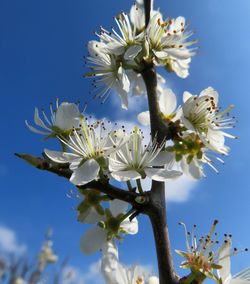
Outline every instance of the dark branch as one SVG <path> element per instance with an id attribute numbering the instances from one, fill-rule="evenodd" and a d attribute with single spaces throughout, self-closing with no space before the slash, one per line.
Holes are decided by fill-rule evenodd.
<path id="1" fill-rule="evenodd" d="M 152 0 L 144 0 L 145 17 L 145 24 L 146 28 L 148 24 L 149 23 L 151 10 Z"/>
<path id="2" fill-rule="evenodd" d="M 165 186 L 164 182 L 153 181 L 150 194 L 150 200 L 148 205 L 147 212 L 151 222 L 154 234 L 155 243 L 157 255 L 160 284 L 171 284 L 178 283 L 174 270 L 169 238 L 166 217 L 165 190 Z M 169 125 L 165 124 L 162 119 L 159 108 L 157 94 L 157 79 L 156 72 L 153 65 L 145 65 L 144 69 L 141 74 L 142 74 L 146 87 L 147 91 L 150 116 L 151 129 L 152 137 L 156 137 L 158 143 L 162 143 L 165 139 L 170 139 L 172 134 Z"/>
<path id="3" fill-rule="evenodd" d="M 122 200 L 129 203 L 137 210 L 143 212 L 148 200 L 147 195 L 145 195 L 145 202 L 142 204 L 136 202 L 136 198 L 141 196 L 135 192 L 132 192 L 118 188 L 108 183 L 108 181 L 104 182 L 98 181 L 94 181 L 82 186 L 78 186 L 79 189 L 83 189 L 92 188 L 97 189 L 101 192 L 111 197 L 109 198 Z M 16 153 L 15 155 L 20 158 L 24 160 L 30 164 L 38 169 L 50 172 L 56 174 L 69 180 L 73 172 L 68 168 L 68 165 L 63 165 L 54 163 L 48 160 L 28 154 L 20 154 Z"/>

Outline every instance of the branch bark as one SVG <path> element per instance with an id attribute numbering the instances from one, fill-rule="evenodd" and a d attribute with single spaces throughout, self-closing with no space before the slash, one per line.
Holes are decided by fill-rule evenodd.
<path id="1" fill-rule="evenodd" d="M 145 23 L 146 25 L 145 24 L 146 28 L 148 24 L 149 23 L 151 10 L 152 0 L 144 0 L 144 4 L 145 16 Z"/>
<path id="2" fill-rule="evenodd" d="M 148 202 L 149 198 L 147 194 L 145 194 L 144 199 L 146 201 L 141 204 L 136 201 L 136 197 L 140 197 L 142 196 L 134 191 L 127 191 L 112 185 L 107 182 L 93 181 L 85 185 L 78 186 L 79 189 L 83 189 L 92 188 L 97 189 L 101 192 L 108 195 L 113 199 L 118 199 L 130 203 L 137 211 L 143 212 L 145 207 Z M 38 169 L 50 172 L 65 178 L 69 180 L 73 172 L 68 168 L 68 165 L 57 164 L 53 163 L 48 160 L 28 154 L 20 154 L 16 153 L 15 155 L 20 158 L 24 160 L 30 164 Z"/>
<path id="3" fill-rule="evenodd" d="M 178 281 L 175 274 L 171 252 L 170 243 L 166 218 L 165 191 L 165 186 L 164 182 L 153 181 L 150 194 L 150 199 L 147 214 L 149 216 L 153 230 L 154 236 L 157 255 L 160 284 L 166 284 L 177 283 Z M 150 114 L 151 128 L 151 133 L 152 137 L 156 137 L 158 143 L 161 143 L 172 134 L 168 132 L 168 128 L 163 122 L 161 118 L 157 98 L 157 93 L 156 89 L 157 85 L 157 78 L 155 70 L 153 65 L 145 65 L 142 75 L 146 86 L 148 98 L 148 102 Z"/>

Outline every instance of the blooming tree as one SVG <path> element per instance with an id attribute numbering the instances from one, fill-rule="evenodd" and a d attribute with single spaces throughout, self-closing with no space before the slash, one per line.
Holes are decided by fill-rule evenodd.
<path id="1" fill-rule="evenodd" d="M 233 106 L 220 110 L 218 92 L 212 87 L 205 88 L 199 95 L 193 95 L 187 91 L 183 93 L 183 103 L 178 107 L 176 96 L 172 90 L 166 87 L 165 80 L 158 72 L 158 68 L 162 67 L 168 72 L 172 72 L 184 80 L 189 74 L 189 68 L 192 58 L 196 53 L 196 41 L 193 37 L 193 33 L 186 24 L 184 17 L 165 18 L 159 10 L 154 10 L 152 0 L 137 0 L 130 10 L 129 14 L 123 12 L 114 19 L 116 26 L 110 30 L 101 27 L 95 39 L 88 43 L 88 54 L 86 61 L 90 71 L 84 76 L 93 78 L 95 96 L 104 102 L 111 95 L 118 95 L 123 109 L 129 109 L 129 95 L 146 95 L 148 102 L 148 110 L 138 114 L 138 123 L 151 128 L 150 141 L 146 140 L 140 126 L 135 125 L 132 132 L 127 131 L 124 126 L 111 123 L 105 119 L 97 120 L 87 114 L 86 107 L 83 111 L 78 104 L 56 101 L 56 108 L 50 106 L 50 118 L 44 111 L 40 112 L 35 108 L 34 121 L 35 126 L 26 121 L 27 126 L 31 131 L 45 135 L 45 139 L 56 138 L 61 146 L 60 150 L 45 149 L 41 159 L 28 154 L 16 154 L 39 169 L 48 171 L 68 179 L 78 190 L 81 201 L 77 208 L 77 217 L 80 222 L 94 225 L 81 239 L 81 251 L 88 255 L 98 250 L 102 251 L 102 269 L 107 283 L 162 283 L 201 283 L 208 277 L 220 283 L 249 283 L 249 269 L 233 277 L 230 275 L 231 237 L 227 236 L 218 250 L 214 248 L 218 241 L 212 241 L 212 237 L 217 221 L 215 221 L 209 234 L 199 240 L 192 234 L 186 232 L 187 251 L 176 251 L 186 259 L 180 266 L 185 269 L 190 269 L 190 274 L 181 278 L 175 273 L 171 253 L 166 215 L 165 192 L 164 181 L 176 179 L 182 175 L 188 175 L 195 179 L 200 179 L 205 176 L 206 164 L 218 172 L 214 161 L 224 162 L 221 157 L 229 154 L 229 147 L 225 145 L 226 138 L 238 138 L 227 132 L 237 122 L 229 113 Z M 148 215 L 152 225 L 158 262 L 159 278 L 151 275 L 147 277 L 139 273 L 137 267 L 125 268 L 119 261 L 116 243 L 128 234 L 136 234 L 138 230 L 138 222 L 136 218 L 140 214 Z M 147 191 L 143 188 L 141 181 L 146 178 L 152 179 L 151 190 Z M 118 182 L 126 184 L 128 190 L 116 186 Z M 191 237 L 191 244 L 187 241 Z"/>

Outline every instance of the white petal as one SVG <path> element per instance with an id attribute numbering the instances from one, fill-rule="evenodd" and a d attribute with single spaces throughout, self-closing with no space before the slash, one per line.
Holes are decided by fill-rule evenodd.
<path id="1" fill-rule="evenodd" d="M 222 266 L 222 268 L 218 270 L 217 271 L 218 276 L 221 278 L 223 283 L 224 283 L 230 279 L 232 278 L 231 275 L 231 262 L 230 258 L 231 246 L 231 242 L 229 238 L 227 241 L 227 243 L 223 243 L 223 244 L 219 250 L 219 260 L 218 264 Z"/>
<path id="2" fill-rule="evenodd" d="M 160 110 L 163 114 L 167 116 L 171 114 L 175 111 L 177 104 L 176 96 L 171 89 L 167 88 L 169 89 L 164 89 L 163 92 L 159 97 L 159 104 Z"/>
<path id="3" fill-rule="evenodd" d="M 148 166 L 161 166 L 170 164 L 173 160 L 174 158 L 173 154 L 167 151 L 161 151 L 156 157 Z"/>
<path id="4" fill-rule="evenodd" d="M 168 54 L 166 51 L 157 51 L 153 50 L 154 53 L 156 57 L 163 60 L 167 58 L 168 58 L 169 55 Z"/>
<path id="5" fill-rule="evenodd" d="M 78 214 L 78 216 L 77 218 L 79 222 L 87 224 L 95 224 L 99 222 L 100 221 L 104 220 L 104 216 L 101 215 L 97 213 L 95 209 L 91 207 L 90 209 L 83 213 Z"/>
<path id="6" fill-rule="evenodd" d="M 99 227 L 94 227 L 96 228 L 92 228 L 86 232 L 84 236 L 81 238 L 80 243 L 80 247 L 82 252 L 87 255 L 91 255 L 92 254 L 98 250 L 101 250 L 104 246 L 107 240 L 107 235 L 105 231 Z"/>
<path id="7" fill-rule="evenodd" d="M 129 92 L 130 84 L 130 82 L 127 75 L 126 74 L 125 70 L 121 67 L 119 67 L 118 71 L 118 75 L 117 73 L 120 83 L 121 81 L 122 88 L 124 91 Z"/>
<path id="8" fill-rule="evenodd" d="M 128 109 L 128 93 L 122 89 L 117 89 L 117 91 L 120 97 L 121 101 L 121 107 L 126 110 Z"/>
<path id="9" fill-rule="evenodd" d="M 75 119 L 80 117 L 80 113 L 79 109 L 77 105 L 73 103 L 64 102 L 62 103 L 61 103 L 56 112 L 55 117 L 55 126 L 56 126 L 62 130 L 66 130 L 70 129 L 74 127 L 78 127 L 79 123 L 80 120 Z"/>
<path id="10" fill-rule="evenodd" d="M 230 277 L 226 282 L 223 283 L 228 284 L 248 284 L 250 283 L 250 279 L 248 278 L 249 279 L 234 278 L 231 279 Z"/>
<path id="11" fill-rule="evenodd" d="M 115 217 L 122 213 L 126 213 L 128 207 L 128 203 L 117 199 L 113 200 L 109 202 L 110 208 L 110 210 L 113 216 Z"/>
<path id="12" fill-rule="evenodd" d="M 193 95 L 187 91 L 186 90 L 183 94 L 183 102 L 185 103 L 189 98 L 193 97 Z"/>
<path id="13" fill-rule="evenodd" d="M 121 105 L 123 109 L 127 109 L 128 107 L 128 94 L 130 87 L 130 82 L 127 75 L 125 71 L 122 67 L 119 67 L 117 74 L 118 78 L 119 79 L 115 82 L 113 87 L 121 98 Z"/>
<path id="14" fill-rule="evenodd" d="M 206 139 L 204 141 L 205 145 L 209 148 L 213 150 L 221 153 L 226 155 L 227 153 L 228 155 L 228 149 L 225 145 L 225 138 L 222 132 L 218 130 L 214 130 L 209 128 L 208 130 Z"/>
<path id="15" fill-rule="evenodd" d="M 132 5 L 130 12 L 130 17 L 131 21 L 136 28 L 140 30 L 145 26 L 145 16 L 143 2 L 141 0 L 137 0 L 135 5 Z"/>
<path id="16" fill-rule="evenodd" d="M 57 163 L 71 163 L 77 159 L 80 157 L 72 153 L 61 152 L 57 151 L 53 151 L 46 149 L 45 148 L 44 152 L 47 157 L 51 160 Z"/>
<path id="17" fill-rule="evenodd" d="M 138 233 L 138 221 L 135 217 L 131 222 L 129 219 L 129 217 L 127 218 L 121 223 L 121 227 L 125 230 L 127 234 L 131 234 L 133 235 Z"/>
<path id="18" fill-rule="evenodd" d="M 168 179 L 173 179 L 177 178 L 183 174 L 179 171 L 175 171 L 175 170 L 170 171 L 167 169 L 162 169 L 150 168 L 146 168 L 145 171 L 146 175 L 153 180 L 160 181 L 164 181 Z"/>
<path id="19" fill-rule="evenodd" d="M 186 118 L 183 116 L 182 115 L 181 120 L 186 128 L 190 130 L 195 132 L 196 131 L 194 127 L 190 121 Z"/>
<path id="20" fill-rule="evenodd" d="M 189 49 L 185 48 L 168 48 L 166 54 L 167 52 L 168 56 L 178 60 L 182 60 L 189 59 L 192 54 Z"/>
<path id="21" fill-rule="evenodd" d="M 241 271 L 235 275 L 234 275 L 232 280 L 233 282 L 233 284 L 239 284 L 244 283 L 249 284 L 250 282 L 250 267 L 247 268 Z M 235 283 L 236 279 L 238 283 Z"/>
<path id="22" fill-rule="evenodd" d="M 120 171 L 112 172 L 111 174 L 113 178 L 119 181 L 123 181 L 134 180 L 141 178 L 141 175 L 137 172 L 132 170 L 129 170 L 125 171 Z"/>
<path id="23" fill-rule="evenodd" d="M 186 59 L 180 60 L 175 60 L 171 62 L 171 69 L 175 72 L 177 76 L 183 79 L 187 78 L 189 75 L 189 66 L 190 58 Z"/>
<path id="24" fill-rule="evenodd" d="M 200 94 L 200 96 L 209 96 L 214 98 L 214 103 L 217 105 L 218 104 L 219 96 L 218 92 L 211 87 L 207 87 L 209 88 L 203 90 Z"/>
<path id="25" fill-rule="evenodd" d="M 203 170 L 202 164 L 195 159 L 192 160 L 190 164 L 187 163 L 185 158 L 183 158 L 181 162 L 181 167 L 183 171 L 186 175 L 195 179 L 200 179 L 205 176 Z"/>
<path id="26" fill-rule="evenodd" d="M 146 126 L 150 125 L 150 115 L 149 111 L 144 111 L 146 112 L 141 112 L 137 117 L 138 121 L 143 125 Z"/>
<path id="27" fill-rule="evenodd" d="M 148 284 L 159 284 L 159 278 L 155 276 L 151 276 L 150 278 L 149 276 Z"/>
<path id="28" fill-rule="evenodd" d="M 127 50 L 124 55 L 124 59 L 127 60 L 133 60 L 139 53 L 140 51 L 141 53 L 142 47 L 139 45 L 132 45 L 134 46 L 130 46 Z"/>
<path id="29" fill-rule="evenodd" d="M 117 269 L 117 267 L 119 263 L 119 255 L 118 250 L 114 242 L 115 241 L 108 241 L 104 246 L 102 251 L 103 255 L 102 259 L 101 268 L 102 271 L 105 275 L 107 277 L 109 273 L 110 273 Z"/>
<path id="30" fill-rule="evenodd" d="M 121 43 L 117 42 L 108 42 L 107 45 L 106 44 L 108 50 L 112 52 L 111 53 L 118 56 L 118 55 L 122 55 L 124 53 L 125 49 L 123 45 Z"/>
<path id="31" fill-rule="evenodd" d="M 98 163 L 93 159 L 90 159 L 85 162 L 79 167 L 75 170 L 74 170 L 72 175 L 69 181 L 76 185 L 83 185 L 88 183 L 97 178 L 98 178 L 100 167 Z"/>

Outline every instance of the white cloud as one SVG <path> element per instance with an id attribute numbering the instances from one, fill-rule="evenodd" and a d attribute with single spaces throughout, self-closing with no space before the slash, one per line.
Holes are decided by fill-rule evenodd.
<path id="1" fill-rule="evenodd" d="M 182 176 L 176 180 L 172 180 L 165 183 L 166 199 L 170 202 L 183 202 L 188 201 L 193 191 L 196 187 L 198 181 L 192 179 L 183 175 L 184 176 Z"/>
<path id="2" fill-rule="evenodd" d="M 20 244 L 17 239 L 16 233 L 12 230 L 4 226 L 0 225 L 0 251 L 4 252 L 5 253 L 23 254 L 26 250 L 26 246 L 24 244 Z"/>
<path id="3" fill-rule="evenodd" d="M 197 181 L 183 175 L 177 179 L 173 180 L 170 180 L 165 182 L 166 200 L 169 202 L 179 202 L 177 203 L 183 202 L 187 202 L 190 197 L 198 182 Z M 150 190 L 151 184 L 151 180 L 149 179 L 144 179 L 146 180 L 142 180 L 142 185 L 144 190 Z"/>

